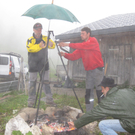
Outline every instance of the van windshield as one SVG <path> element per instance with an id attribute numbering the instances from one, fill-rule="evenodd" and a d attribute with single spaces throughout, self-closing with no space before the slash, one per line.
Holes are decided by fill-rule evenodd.
<path id="1" fill-rule="evenodd" d="M 6 57 L 0 57 L 0 65 L 8 65 L 8 58 Z"/>

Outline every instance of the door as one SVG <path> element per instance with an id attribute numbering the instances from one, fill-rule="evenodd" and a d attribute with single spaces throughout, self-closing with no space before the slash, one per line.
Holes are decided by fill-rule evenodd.
<path id="1" fill-rule="evenodd" d="M 20 69 L 20 65 L 18 57 L 15 56 L 11 56 L 13 62 L 14 68 L 15 78 L 19 78 Z"/>
<path id="2" fill-rule="evenodd" d="M 9 74 L 10 66 L 9 68 L 10 64 L 10 56 L 8 55 L 1 55 L 0 53 L 0 75 L 9 75 Z"/>
<path id="3" fill-rule="evenodd" d="M 109 51 L 108 67 L 108 76 L 114 79 L 116 84 L 122 84 L 126 82 L 130 83 L 131 73 L 131 63 L 132 61 L 131 44 L 126 44 L 124 45 L 113 45 L 109 46 L 109 49 L 108 53 Z"/>

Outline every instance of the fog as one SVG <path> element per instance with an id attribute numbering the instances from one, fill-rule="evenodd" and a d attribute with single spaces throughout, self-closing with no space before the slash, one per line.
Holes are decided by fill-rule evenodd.
<path id="1" fill-rule="evenodd" d="M 65 31 L 63 29 L 67 24 L 71 26 L 75 25 L 77 25 L 69 22 L 63 21 L 62 20 L 63 23 L 62 24 L 58 24 L 60 21 L 53 20 L 49 22 L 49 20 L 45 19 L 34 19 L 29 17 L 21 16 L 24 12 L 32 6 L 36 4 L 38 4 L 36 0 L 36 2 L 33 2 L 33 4 L 26 1 L 19 1 L 15 0 L 11 1 L 9 0 L 2 1 L 0 1 L 0 14 L 1 18 L 0 23 L 0 34 L 1 38 L 0 43 L 0 52 L 13 52 L 21 54 L 23 57 L 25 62 L 27 62 L 28 53 L 26 47 L 26 42 L 28 38 L 32 36 L 33 30 L 33 25 L 37 22 L 38 22 L 42 23 L 43 27 L 42 35 L 47 35 L 48 27 L 50 22 L 50 26 L 49 30 L 53 30 L 53 31 L 55 35 L 61 33 Z M 51 50 L 49 50 L 49 60 L 50 58 L 55 66 L 58 64 L 62 64 L 58 54 L 58 51 L 56 47 L 55 49 Z M 55 40 L 55 36 L 51 36 L 52 39 Z M 49 0 L 48 3 L 51 3 L 51 1 Z M 66 65 L 66 61 L 64 58 L 65 63 Z M 39 0 L 39 1 L 39 4 L 41 1 Z M 43 2 L 43 0 L 42 0 L 42 4 Z M 57 28 L 56 26 L 57 23 Z M 66 29 L 69 30 L 71 29 Z M 54 27 L 55 25 L 55 29 Z"/>
<path id="2" fill-rule="evenodd" d="M 36 4 L 51 4 L 52 0 L 26 0 L 21 1 L 19 0 L 5 0 L 3 1 L 1 0 L 0 3 L 0 52 L 13 52 L 21 54 L 24 58 L 24 61 L 28 62 L 27 61 L 27 55 L 26 42 L 29 37 L 32 36 L 33 30 L 33 25 L 37 22 L 39 22 L 43 24 L 43 33 L 41 34 L 47 35 L 48 28 L 49 24 L 49 20 L 42 18 L 44 19 L 35 19 L 35 20 L 29 17 L 20 16 L 31 7 Z M 81 23 L 72 23 L 64 21 L 52 20 L 50 22 L 50 26 L 49 30 L 53 30 L 55 35 L 68 31 L 72 29 L 80 26 L 86 24 L 102 19 L 109 16 L 118 14 L 131 13 L 135 11 L 134 4 L 134 0 L 124 0 L 126 1 L 120 0 L 119 1 L 113 0 L 114 1 L 102 0 L 103 1 L 97 0 L 92 1 L 90 0 L 81 1 L 75 0 L 54 0 L 54 4 L 66 8 L 72 12 L 77 18 Z M 56 64 L 61 64 L 61 61 L 58 54 L 57 47 L 56 49 L 49 51 L 49 57 L 53 62 L 56 67 Z M 55 40 L 55 37 L 50 37 L 54 40 Z M 66 65 L 67 61 L 65 61 Z"/>

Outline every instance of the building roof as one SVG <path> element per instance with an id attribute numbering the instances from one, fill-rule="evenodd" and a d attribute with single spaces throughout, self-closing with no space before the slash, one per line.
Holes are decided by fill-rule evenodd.
<path id="1" fill-rule="evenodd" d="M 89 27 L 91 29 L 92 33 L 93 36 L 98 35 L 112 34 L 113 33 L 126 32 L 135 31 L 135 13 L 126 13 L 128 14 L 123 14 L 113 15 L 97 21 L 87 24 L 72 30 L 66 32 L 56 36 L 56 39 L 63 40 L 71 39 L 76 38 L 80 36 L 80 32 L 83 27 Z"/>

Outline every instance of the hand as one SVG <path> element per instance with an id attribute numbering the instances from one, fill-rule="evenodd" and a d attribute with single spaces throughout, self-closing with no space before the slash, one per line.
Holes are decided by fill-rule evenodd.
<path id="1" fill-rule="evenodd" d="M 58 46 L 63 47 L 69 46 L 69 43 L 60 42 Z"/>
<path id="2" fill-rule="evenodd" d="M 60 52 L 60 54 L 58 55 L 65 56 L 65 53 L 64 52 Z"/>
<path id="3" fill-rule="evenodd" d="M 68 122 L 69 127 L 74 127 L 75 129 L 75 126 L 73 122 Z"/>
<path id="4" fill-rule="evenodd" d="M 39 44 L 40 48 L 45 48 L 45 46 L 42 40 Z"/>
<path id="5" fill-rule="evenodd" d="M 52 47 L 53 45 L 53 44 L 50 40 L 49 42 L 49 46 Z"/>

